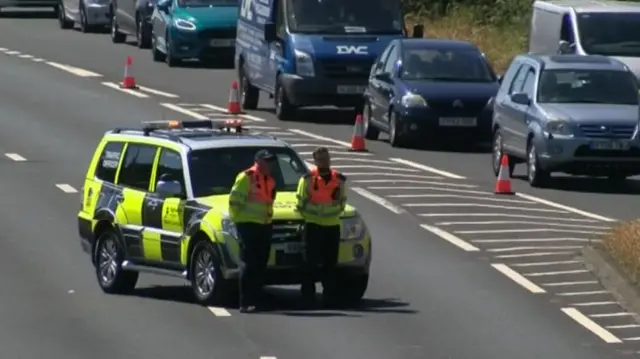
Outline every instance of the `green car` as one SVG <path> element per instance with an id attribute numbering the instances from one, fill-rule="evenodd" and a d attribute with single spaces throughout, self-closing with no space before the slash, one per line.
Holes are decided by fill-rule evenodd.
<path id="1" fill-rule="evenodd" d="M 177 66 L 184 60 L 196 59 L 202 62 L 215 62 L 218 66 L 222 64 L 232 68 L 235 51 L 236 25 L 238 16 L 238 0 L 160 0 L 156 5 L 151 18 L 152 31 L 151 38 L 152 43 L 151 50 L 155 61 L 164 61 L 170 66 Z"/>

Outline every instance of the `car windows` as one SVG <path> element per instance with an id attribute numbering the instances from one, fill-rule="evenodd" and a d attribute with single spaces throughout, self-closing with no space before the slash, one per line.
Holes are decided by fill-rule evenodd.
<path id="1" fill-rule="evenodd" d="M 143 191 L 148 191 L 151 178 L 151 174 L 155 157 L 158 148 L 155 146 L 139 144 L 129 144 L 127 147 L 124 161 L 121 167 L 117 184 L 120 185 Z"/>
<path id="2" fill-rule="evenodd" d="M 389 54 L 393 48 L 395 48 L 396 44 L 391 46 L 387 47 L 384 51 L 380 56 L 375 66 L 374 74 L 378 74 L 382 72 L 383 69 Z"/>
<path id="3" fill-rule="evenodd" d="M 392 74 L 394 71 L 394 67 L 397 61 L 399 52 L 398 50 L 398 46 L 394 46 L 390 53 L 388 58 L 386 61 L 383 72 L 386 73 Z"/>
<path id="4" fill-rule="evenodd" d="M 124 142 L 111 142 L 106 144 L 98 162 L 95 173 L 95 177 L 106 182 L 113 183 L 114 184 L 118 166 L 124 145 Z"/>
<path id="5" fill-rule="evenodd" d="M 543 71 L 540 77 L 537 101 L 543 103 L 592 103 L 626 105 L 638 105 L 638 88 L 636 80 L 631 72 L 611 70 L 547 70 Z"/>
<path id="6" fill-rule="evenodd" d="M 502 79 L 502 83 L 499 92 L 503 93 L 509 90 L 513 79 L 518 73 L 521 67 L 522 67 L 521 63 L 517 60 L 513 60 L 511 64 L 507 70 L 504 74 Z"/>
<path id="7" fill-rule="evenodd" d="M 169 149 L 163 148 L 159 158 L 156 176 L 157 181 L 178 181 L 181 185 L 181 194 L 183 198 L 186 194 L 185 187 L 185 183 L 181 155 L 177 152 Z"/>
<path id="8" fill-rule="evenodd" d="M 525 77 L 522 89 L 522 92 L 526 93 L 529 97 L 530 99 L 534 98 L 535 86 L 535 72 L 531 69 L 529 69 Z"/>
<path id="9" fill-rule="evenodd" d="M 404 49 L 403 54 L 403 69 L 402 78 L 409 80 L 424 80 L 458 82 L 494 82 L 495 78 L 492 71 L 489 66 L 482 53 L 474 49 L 436 49 L 417 47 L 409 47 Z"/>
<path id="10" fill-rule="evenodd" d="M 524 83 L 525 78 L 527 75 L 531 67 L 527 65 L 523 65 L 520 69 L 518 73 L 511 84 L 509 90 L 509 95 L 513 94 L 517 92 L 520 92 Z"/>

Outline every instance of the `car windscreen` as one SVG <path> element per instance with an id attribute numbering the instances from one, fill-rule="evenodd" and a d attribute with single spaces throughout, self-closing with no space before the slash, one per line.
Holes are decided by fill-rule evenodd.
<path id="1" fill-rule="evenodd" d="M 202 7 L 223 6 L 227 7 L 232 6 L 238 6 L 238 0 L 178 0 L 179 7 Z"/>
<path id="2" fill-rule="evenodd" d="M 539 81 L 537 99 L 538 103 L 589 103 L 608 104 L 635 105 L 639 103 L 637 82 L 631 72 L 610 70 L 574 70 L 557 69 L 542 71 Z"/>
<path id="3" fill-rule="evenodd" d="M 625 12 L 616 13 L 610 12 L 600 12 L 598 13 L 579 13 L 577 16 L 577 23 L 580 36 L 580 42 L 584 50 L 588 54 L 595 54 L 609 56 L 617 56 L 640 57 L 640 12 L 633 13 Z"/>
<path id="4" fill-rule="evenodd" d="M 400 78 L 407 80 L 443 81 L 456 82 L 492 82 L 496 81 L 495 75 L 480 52 L 468 49 L 443 50 L 439 49 L 419 48 L 405 48 L 403 52 L 403 66 Z"/>
<path id="5" fill-rule="evenodd" d="M 403 20 L 399 0 L 288 0 L 288 20 L 290 31 L 297 33 L 333 33 L 337 34 L 352 33 L 385 34 L 401 34 L 403 30 Z"/>
<path id="6" fill-rule="evenodd" d="M 204 149 L 191 151 L 188 157 L 188 163 L 194 196 L 201 197 L 215 195 L 228 194 L 232 187 L 238 174 L 252 166 L 256 152 L 265 148 L 261 147 L 235 147 L 231 148 Z M 277 157 L 275 168 L 273 175 L 276 185 L 276 191 L 296 191 L 299 178 L 309 170 L 293 149 L 282 147 L 266 148 Z"/>

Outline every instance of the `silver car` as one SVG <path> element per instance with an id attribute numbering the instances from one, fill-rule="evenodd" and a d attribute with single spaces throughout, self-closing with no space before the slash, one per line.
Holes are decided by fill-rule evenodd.
<path id="1" fill-rule="evenodd" d="M 111 23 L 111 0 L 60 0 L 58 7 L 58 21 L 61 29 L 70 29 L 74 28 L 75 24 L 79 24 L 80 30 L 85 33 L 93 32 L 107 29 Z"/>
<path id="2" fill-rule="evenodd" d="M 498 175 L 502 156 L 508 156 L 511 175 L 517 163 L 527 163 L 527 179 L 532 186 L 544 186 L 552 172 L 564 172 L 572 175 L 605 176 L 613 180 L 620 181 L 630 176 L 640 174 L 640 139 L 638 133 L 640 114 L 638 84 L 632 72 L 620 61 L 602 56 L 557 55 L 547 56 L 529 54 L 515 57 L 505 74 L 494 103 L 493 122 L 493 170 Z"/>

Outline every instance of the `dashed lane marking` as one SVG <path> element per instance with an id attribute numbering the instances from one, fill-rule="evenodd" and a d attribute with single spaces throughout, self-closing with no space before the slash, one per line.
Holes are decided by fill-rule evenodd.
<path id="1" fill-rule="evenodd" d="M 560 308 L 565 314 L 578 323 L 587 329 L 607 343 L 622 343 L 623 341 L 619 338 L 614 335 L 606 329 L 596 323 L 577 309 L 572 307 Z"/>
<path id="2" fill-rule="evenodd" d="M 339 161 L 361 162 L 374 164 L 372 163 L 381 164 L 389 164 L 393 165 L 395 163 L 394 162 L 386 160 L 369 159 L 363 158 L 353 158 L 349 156 L 349 157 L 336 157 L 334 152 L 332 158 L 331 157 L 332 162 Z M 431 176 L 427 178 L 441 178 L 443 177 L 439 177 Z M 270 134 L 274 134 L 275 136 L 275 132 L 270 132 Z"/>
<path id="3" fill-rule="evenodd" d="M 519 247 L 494 248 L 487 249 L 488 252 L 496 253 L 513 252 L 521 251 L 540 250 L 550 250 L 567 249 L 571 249 L 576 250 L 584 247 L 582 246 L 523 246 Z M 453 233 L 458 233 L 457 231 Z"/>
<path id="4" fill-rule="evenodd" d="M 545 233 L 550 232 L 586 234 L 601 235 L 606 234 L 606 232 L 602 232 L 586 231 L 567 229 L 547 228 L 534 228 L 530 229 L 518 229 L 482 230 L 456 231 L 456 233 L 463 234 L 470 234 L 505 233 Z"/>
<path id="5" fill-rule="evenodd" d="M 56 184 L 55 186 L 59 189 L 65 193 L 76 193 L 78 192 L 75 188 L 68 184 Z"/>
<path id="6" fill-rule="evenodd" d="M 80 68 L 68 65 L 66 65 L 54 62 L 47 61 L 46 64 L 58 69 L 62 70 L 77 76 L 82 77 L 103 77 L 103 75 L 87 70 Z"/>
<path id="7" fill-rule="evenodd" d="M 354 152 L 340 151 L 340 149 L 344 150 L 344 147 L 340 146 L 337 146 L 337 150 L 332 152 L 333 155 L 344 155 L 361 157 L 374 156 L 374 154 L 373 153 L 365 152 Z M 311 151 L 300 151 L 299 154 L 305 156 L 310 156 L 314 153 Z M 291 144 L 292 147 L 307 147 L 305 146 L 301 146 L 298 144 Z"/>
<path id="8" fill-rule="evenodd" d="M 441 182 L 421 181 L 402 180 L 394 182 L 409 183 L 413 184 L 418 183 L 429 185 L 448 187 L 467 188 L 477 188 L 477 185 L 464 184 L 454 183 Z M 399 186 L 375 186 L 369 187 L 370 189 L 383 190 L 422 190 L 427 189 L 432 187 L 430 186 Z M 388 180 L 384 180 L 385 184 L 389 182 Z M 379 181 L 383 181 L 383 180 L 376 180 Z"/>
<path id="9" fill-rule="evenodd" d="M 572 274 L 587 273 L 591 271 L 584 269 L 578 269 L 576 270 L 555 271 L 549 272 L 542 272 L 526 273 L 522 274 L 526 277 L 535 277 L 552 276 L 559 275 Z"/>
<path id="10" fill-rule="evenodd" d="M 18 56 L 19 58 L 28 59 L 33 58 L 33 56 L 28 54 L 23 54 Z"/>
<path id="11" fill-rule="evenodd" d="M 594 318 L 602 318 L 613 317 L 617 317 L 634 316 L 634 314 L 633 313 L 625 312 L 617 312 L 615 313 L 609 313 L 593 314 L 589 315 L 589 317 Z"/>
<path id="12" fill-rule="evenodd" d="M 571 286 L 582 285 L 592 285 L 599 284 L 599 282 L 597 281 L 588 280 L 586 281 L 582 281 L 562 282 L 542 283 L 541 285 L 547 287 Z"/>
<path id="13" fill-rule="evenodd" d="M 390 160 L 399 163 L 412 167 L 425 171 L 440 175 L 441 176 L 453 179 L 465 179 L 467 178 L 447 171 L 441 170 L 415 162 L 400 158 L 390 158 Z"/>
<path id="14" fill-rule="evenodd" d="M 4 52 L 9 55 L 19 55 L 22 53 L 18 51 L 10 51 L 12 50 Z"/>
<path id="15" fill-rule="evenodd" d="M 166 97 L 169 98 L 179 98 L 179 96 L 174 94 L 158 90 L 155 89 L 142 86 L 138 86 L 139 90 L 145 92 L 160 96 Z"/>
<path id="16" fill-rule="evenodd" d="M 323 136 L 318 135 L 301 130 L 297 129 L 289 129 L 290 132 L 318 140 L 333 143 L 342 146 L 342 148 L 350 148 L 351 144 L 350 143 Z M 312 146 L 316 146 L 318 145 L 314 145 Z"/>
<path id="17" fill-rule="evenodd" d="M 24 157 L 16 153 L 5 153 L 5 156 L 12 160 L 16 162 L 24 162 L 28 160 Z"/>
<path id="18" fill-rule="evenodd" d="M 600 215 L 585 211 L 575 208 L 551 201 L 540 198 L 533 196 L 521 193 L 516 193 L 516 196 L 545 205 L 576 214 L 589 218 L 595 219 L 600 221 L 609 222 L 617 222 L 617 220 L 612 218 L 606 217 Z"/>
<path id="19" fill-rule="evenodd" d="M 261 356 L 260 359 L 277 359 L 277 357 L 273 356 Z"/>
<path id="20" fill-rule="evenodd" d="M 612 228 L 601 226 L 596 226 L 577 224 L 553 223 L 540 222 L 520 221 L 462 221 L 458 222 L 443 222 L 440 224 L 451 225 L 484 225 L 507 224 L 525 224 L 547 226 L 553 226 L 571 228 L 579 228 L 602 229 L 607 230 Z M 464 198 L 464 196 L 460 196 L 460 197 Z"/>
<path id="21" fill-rule="evenodd" d="M 546 290 L 545 290 L 532 282 L 519 273 L 508 266 L 508 265 L 500 263 L 495 263 L 490 265 L 491 266 L 510 279 L 519 285 L 531 292 L 531 293 L 538 294 L 546 293 Z"/>
<path id="22" fill-rule="evenodd" d="M 421 179 L 443 179 L 442 177 L 430 176 L 421 175 L 390 172 L 343 172 L 343 174 L 351 176 L 364 176 L 387 177 L 391 177 Z M 365 179 L 367 180 L 356 180 L 357 183 L 375 183 L 394 182 L 398 182 L 394 179 L 378 180 Z"/>
<path id="23" fill-rule="evenodd" d="M 230 317 L 231 315 L 231 313 L 227 310 L 225 308 L 217 307 L 208 307 L 209 311 L 215 316 L 220 317 Z"/>
<path id="24" fill-rule="evenodd" d="M 224 113 L 228 112 L 226 108 L 209 104 L 200 104 L 200 106 L 211 110 L 216 111 L 223 113 Z M 247 114 L 242 114 L 237 117 L 240 117 L 251 121 L 258 122 L 266 122 L 266 120 L 259 117 L 254 116 Z"/>
<path id="25" fill-rule="evenodd" d="M 149 96 L 141 92 L 129 89 L 125 89 L 121 88 L 118 84 L 111 82 L 102 82 L 101 84 L 105 86 L 130 95 L 140 98 L 148 98 Z"/>
<path id="26" fill-rule="evenodd" d="M 362 196 L 383 207 L 396 214 L 400 214 L 405 212 L 405 210 L 391 203 L 385 199 L 370 192 L 363 188 L 357 187 L 353 187 L 352 190 Z"/>
<path id="27" fill-rule="evenodd" d="M 605 327 L 605 328 L 610 329 L 627 329 L 636 328 L 640 328 L 640 324 L 625 324 L 623 325 L 610 325 Z"/>
<path id="28" fill-rule="evenodd" d="M 532 208 L 509 206 L 503 206 L 490 204 L 468 203 L 407 203 L 402 206 L 409 207 L 470 207 L 489 208 L 509 210 L 534 211 L 533 212 L 561 213 L 567 213 L 566 211 L 551 209 L 536 208 Z"/>
<path id="29" fill-rule="evenodd" d="M 419 214 L 419 216 L 428 217 L 496 217 L 519 218 L 529 219 L 550 220 L 556 221 L 579 222 L 594 223 L 594 221 L 590 219 L 574 218 L 561 218 L 545 216 L 531 215 L 518 214 L 508 213 L 462 213 L 458 212 L 456 213 L 433 213 Z M 400 196 L 415 197 L 419 197 L 419 195 L 414 196 L 408 195 L 402 195 Z M 455 189 L 451 190 L 457 192 L 462 192 L 462 190 Z M 390 197 L 397 197 L 395 196 L 387 196 Z"/>
<path id="30" fill-rule="evenodd" d="M 534 202 L 519 200 L 508 199 L 502 198 L 484 197 L 478 196 L 470 196 L 455 194 L 421 194 L 419 198 L 457 198 L 464 199 L 485 201 L 496 202 L 510 203 L 521 204 L 534 204 Z M 457 224 L 464 224 L 468 223 L 473 224 L 482 224 L 482 222 L 451 222 Z M 496 223 L 491 223 L 487 222 L 490 224 L 494 224 Z"/>
<path id="31" fill-rule="evenodd" d="M 317 148 L 319 144 L 315 143 L 294 143 L 289 145 L 294 148 L 306 147 L 310 147 Z M 344 146 L 338 145 L 323 145 L 323 147 L 325 147 L 329 149 L 344 149 Z"/>
<path id="32" fill-rule="evenodd" d="M 0 52 L 6 52 L 10 50 L 6 48 L 1 48 L 0 46 Z"/>
<path id="33" fill-rule="evenodd" d="M 519 267 L 528 267 L 545 266 L 564 265 L 582 263 L 581 261 L 573 260 L 568 260 L 564 261 L 556 261 L 540 262 L 536 262 L 522 263 L 512 264 L 512 266 Z"/>
<path id="34" fill-rule="evenodd" d="M 475 252 L 480 251 L 480 249 L 467 242 L 460 238 L 452 234 L 437 227 L 425 224 L 421 224 L 422 228 L 443 239 L 448 242 L 465 251 L 470 252 Z"/>
<path id="35" fill-rule="evenodd" d="M 562 256 L 571 255 L 575 254 L 575 251 L 555 251 L 553 252 L 544 252 L 526 253 L 512 254 L 496 255 L 495 258 L 502 259 L 510 259 L 521 258 L 533 257 L 556 256 Z"/>
<path id="36" fill-rule="evenodd" d="M 591 242 L 591 240 L 583 238 L 557 237 L 555 238 L 528 238 L 506 239 L 474 239 L 470 242 L 479 243 L 536 243 L 555 242 L 581 242 L 586 243 Z M 436 223 L 441 225 L 443 223 Z"/>
<path id="37" fill-rule="evenodd" d="M 557 293 L 558 296 L 580 296 L 591 295 L 604 294 L 608 294 L 608 292 L 603 290 L 598 290 L 594 291 L 590 291 L 574 292 L 569 292 Z"/>
<path id="38" fill-rule="evenodd" d="M 592 302 L 574 303 L 570 305 L 577 307 L 582 306 L 588 307 L 586 306 L 603 306 L 612 305 L 616 305 L 620 304 L 614 301 L 601 301 L 599 302 Z"/>
<path id="39" fill-rule="evenodd" d="M 37 62 L 44 62 L 45 60 L 41 58 L 33 58 L 32 61 Z"/>
<path id="40" fill-rule="evenodd" d="M 190 110 L 171 103 L 161 103 L 160 105 L 164 107 L 174 111 L 194 118 L 200 120 L 208 120 L 209 118 L 196 112 Z"/>
<path id="41" fill-rule="evenodd" d="M 463 193 L 470 194 L 487 194 L 483 191 L 471 190 L 465 190 L 457 188 L 431 187 L 433 186 L 421 186 L 420 188 L 424 190 L 429 190 L 439 192 L 453 192 L 457 194 Z M 385 197 L 392 198 L 423 198 L 426 194 L 390 194 Z M 435 216 L 449 216 L 449 214 L 432 214 Z M 456 213 L 450 215 L 455 216 L 458 214 Z M 381 187 L 384 188 L 392 188 L 390 187 Z"/>

